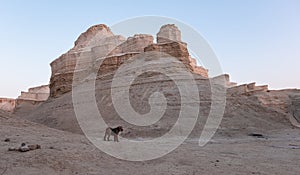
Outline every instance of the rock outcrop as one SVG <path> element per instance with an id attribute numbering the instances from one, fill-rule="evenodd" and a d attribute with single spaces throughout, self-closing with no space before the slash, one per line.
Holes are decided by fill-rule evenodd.
<path id="1" fill-rule="evenodd" d="M 19 100 L 24 100 L 35 101 L 39 102 L 40 101 L 45 101 L 47 100 L 49 96 L 50 90 L 48 85 L 43 85 L 41 86 L 30 88 L 29 87 L 28 92 L 26 92 L 22 91 L 20 96 L 17 99 L 17 100 L 21 101 Z"/>
<path id="2" fill-rule="evenodd" d="M 86 32 L 82 33 L 76 41 L 74 47 L 69 51 L 58 58 L 51 63 L 52 74 L 50 81 L 50 97 L 58 97 L 67 92 L 71 91 L 73 76 L 75 69 L 76 63 L 80 58 L 80 63 L 76 70 L 81 71 L 83 75 L 88 76 L 90 69 L 93 69 L 94 65 L 97 65 L 97 60 L 104 60 L 101 72 L 102 71 L 114 70 L 124 62 L 134 55 L 145 52 L 154 51 L 163 52 L 177 58 L 184 63 L 189 70 L 194 73 L 202 76 L 208 79 L 208 70 L 200 66 L 197 66 L 195 59 L 191 58 L 187 48 L 187 44 L 181 41 L 181 31 L 173 24 L 163 25 L 157 35 L 157 44 L 153 44 L 153 36 L 146 34 L 137 34 L 126 39 L 119 35 L 114 35 L 106 25 L 100 24 L 89 28 Z"/>
<path id="3" fill-rule="evenodd" d="M 215 92 L 227 90 L 227 94 L 222 93 L 223 96 L 213 99 L 220 103 L 225 104 L 223 97 L 227 95 L 225 112 L 219 134 L 226 134 L 247 135 L 255 130 L 264 131 L 269 131 L 273 129 L 284 129 L 291 126 L 288 118 L 291 114 L 288 108 L 290 101 L 289 94 L 299 94 L 299 92 L 281 92 L 269 91 L 267 86 L 258 86 L 254 83 L 241 85 L 231 82 L 227 74 L 211 78 L 205 68 L 197 65 L 197 61 L 190 55 L 186 43 L 182 42 L 180 32 L 175 25 L 164 25 L 157 34 L 157 43 L 153 42 L 153 36 L 145 34 L 137 34 L 126 39 L 122 36 L 114 35 L 109 28 L 103 25 L 97 25 L 89 29 L 79 37 L 72 49 L 51 63 L 52 73 L 50 83 L 51 96 L 60 98 L 51 98 L 23 118 L 55 128 L 76 133 L 82 133 L 75 114 L 74 106 L 80 104 L 89 105 L 90 99 L 83 99 L 83 101 L 74 101 L 73 94 L 69 93 L 72 89 L 73 76 L 75 69 L 84 79 L 78 83 L 95 83 L 94 89 L 97 106 L 104 120 L 109 126 L 122 125 L 131 132 L 124 133 L 124 137 L 156 137 L 166 133 L 175 122 L 180 113 L 181 106 L 195 107 L 199 108 L 199 119 L 191 136 L 200 134 L 210 112 L 212 101 L 212 88 Z M 112 89 L 113 79 L 119 69 L 125 62 L 130 63 L 132 58 L 137 60 L 131 61 L 135 64 L 118 75 L 121 88 L 129 88 L 129 94 L 130 104 L 135 111 L 141 114 L 146 114 L 152 109 L 149 100 L 154 92 L 162 92 L 167 102 L 166 110 L 162 119 L 149 127 L 139 127 L 120 119 L 120 114 L 116 110 L 112 97 L 112 91 L 120 88 L 118 86 Z M 200 104 L 193 103 L 193 97 L 180 93 L 179 87 L 199 94 Z M 193 83 L 188 82 L 186 77 L 182 77 L 182 70 L 189 72 L 193 76 L 196 86 L 192 87 Z M 79 88 L 77 92 L 83 97 L 88 96 L 89 87 Z M 149 65 L 152 71 L 144 72 L 142 65 Z M 86 116 L 92 116 L 92 110 L 82 111 Z M 166 72 L 172 74 L 171 78 L 159 72 Z M 159 106 L 165 105 L 159 101 L 154 105 Z M 189 109 L 187 116 L 194 116 Z M 297 100 L 293 100 L 294 106 L 298 106 Z M 120 106 L 128 109 L 123 102 Z M 178 59 L 169 59 L 170 55 Z M 294 110 L 296 118 L 299 113 Z M 131 82 L 130 86 L 123 82 Z M 96 78 L 95 82 L 89 80 Z M 94 40 L 93 35 L 98 35 Z M 79 65 L 75 65 L 78 60 Z M 282 100 L 277 100 L 278 96 Z M 136 79 L 131 80 L 132 76 Z M 120 98 L 125 96 L 121 94 Z"/>
<path id="4" fill-rule="evenodd" d="M 234 86 L 230 88 L 229 88 L 227 92 L 232 96 L 236 96 L 248 93 L 261 92 L 261 91 L 265 92 L 268 91 L 268 85 L 256 86 L 256 83 L 251 83 L 249 84 L 243 84 L 238 86 Z"/>
<path id="5" fill-rule="evenodd" d="M 62 55 L 51 63 L 51 67 L 52 73 L 50 81 L 50 96 L 54 97 L 59 96 L 67 92 L 71 91 L 72 85 L 73 74 L 75 70 L 76 63 L 79 58 L 82 61 L 80 66 L 83 73 L 90 68 L 91 68 L 97 58 L 104 57 L 112 50 L 117 46 L 125 41 L 125 38 L 119 35 L 114 35 L 108 27 L 104 24 L 100 24 L 91 27 L 85 32 L 81 34 L 75 42 L 74 47 L 66 53 Z"/>
<path id="6" fill-rule="evenodd" d="M 161 43 L 176 42 L 182 42 L 181 39 L 181 32 L 178 28 L 178 27 L 173 24 L 167 24 L 162 26 L 157 34 L 157 43 Z"/>
<path id="7" fill-rule="evenodd" d="M 125 41 L 119 45 L 107 55 L 115 55 L 123 53 L 139 53 L 144 52 L 144 48 L 151 44 L 153 44 L 153 40 L 154 40 L 152 36 L 147 34 L 136 34 L 132 37 L 128 37 L 126 41 Z"/>
<path id="8" fill-rule="evenodd" d="M 16 104 L 16 100 L 11 98 L 0 98 L 0 110 L 6 111 L 8 112 L 12 112 L 15 108 Z"/>
<path id="9" fill-rule="evenodd" d="M 291 110 L 293 116 L 297 121 L 299 124 L 300 127 L 300 95 L 294 95 L 296 96 L 292 96 L 290 97 L 292 102 L 292 106 L 291 108 L 292 112 Z"/>
<path id="10" fill-rule="evenodd" d="M 13 112 L 18 108 L 24 103 L 29 103 L 30 105 L 34 105 L 39 104 L 47 100 L 50 94 L 50 90 L 48 85 L 41 85 L 43 86 L 33 87 L 28 89 L 28 92 L 26 92 L 22 91 L 20 96 L 19 97 L 15 99 L 9 98 L 0 98 L 0 110 L 6 111 L 9 112 Z"/>
<path id="11" fill-rule="evenodd" d="M 152 44 L 146 47 L 145 47 L 144 51 L 146 52 L 153 51 L 161 52 L 167 54 L 166 56 L 170 55 L 170 56 L 178 58 L 181 61 L 187 66 L 191 69 L 190 64 L 191 60 L 189 58 L 189 53 L 187 47 L 183 43 L 177 42 L 168 42 L 166 43 Z"/>
<path id="12" fill-rule="evenodd" d="M 107 26 L 103 24 L 98 24 L 100 25 L 95 25 L 91 27 L 85 32 L 81 34 L 75 42 L 75 45 L 73 49 L 72 50 L 76 51 L 80 51 L 81 49 L 86 50 L 90 50 L 92 47 L 97 46 L 101 43 L 103 39 L 114 36 L 114 35 L 111 31 Z"/>

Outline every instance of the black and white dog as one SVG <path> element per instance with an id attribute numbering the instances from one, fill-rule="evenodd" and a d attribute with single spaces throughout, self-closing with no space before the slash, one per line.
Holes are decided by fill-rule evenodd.
<path id="1" fill-rule="evenodd" d="M 105 132 L 104 139 L 104 141 L 109 141 L 110 134 L 111 135 L 115 136 L 114 137 L 114 141 L 116 142 L 119 142 L 118 137 L 119 133 L 123 131 L 123 127 L 121 126 L 119 126 L 115 128 L 108 127 Z"/>

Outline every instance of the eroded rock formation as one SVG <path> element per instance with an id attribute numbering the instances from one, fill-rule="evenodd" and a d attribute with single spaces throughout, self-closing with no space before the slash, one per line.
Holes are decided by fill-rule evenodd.
<path id="1" fill-rule="evenodd" d="M 236 96 L 248 93 L 258 92 L 262 91 L 264 92 L 268 91 L 268 85 L 256 86 L 256 85 L 255 81 L 254 83 L 247 84 L 243 84 L 238 86 L 234 86 L 230 88 L 229 88 L 227 92 L 232 96 Z"/>
<path id="2" fill-rule="evenodd" d="M 22 91 L 20 96 L 19 97 L 15 99 L 9 98 L 0 98 L 0 110 L 6 111 L 9 112 L 13 112 L 16 108 L 20 107 L 23 103 L 28 103 L 32 105 L 34 105 L 38 104 L 47 100 L 50 94 L 50 90 L 48 85 L 43 85 L 41 86 L 33 87 L 28 89 L 28 92 Z"/>
<path id="3" fill-rule="evenodd" d="M 71 91 L 72 85 L 73 73 L 74 73 L 77 60 L 80 59 L 81 61 L 81 65 L 76 65 L 79 66 L 81 71 L 88 70 L 94 63 L 97 58 L 107 56 L 108 52 L 112 50 L 117 46 L 125 41 L 125 38 L 119 35 L 114 35 L 111 31 L 106 25 L 101 24 L 90 27 L 86 32 L 81 34 L 75 42 L 74 47 L 66 53 L 62 55 L 51 63 L 51 67 L 52 73 L 50 81 L 50 95 L 53 97 L 58 96 L 67 92 Z"/>
<path id="4" fill-rule="evenodd" d="M 22 91 L 21 94 L 17 99 L 18 100 L 23 100 L 40 101 L 45 101 L 47 100 L 49 96 L 50 90 L 48 85 L 44 85 L 40 86 L 31 88 L 28 89 L 28 92 L 26 92 Z"/>
<path id="5" fill-rule="evenodd" d="M 93 26 L 79 36 L 75 43 L 74 47 L 69 51 L 58 58 L 51 63 L 52 73 L 50 83 L 50 96 L 57 97 L 67 92 L 71 91 L 74 71 L 79 71 L 84 75 L 87 76 L 99 60 L 103 60 L 102 72 L 116 69 L 119 66 L 125 61 L 132 57 L 133 55 L 145 52 L 154 51 L 163 52 L 177 58 L 184 63 L 189 70 L 194 73 L 202 76 L 208 79 L 208 70 L 202 67 L 197 65 L 196 60 L 190 56 L 187 48 L 187 44 L 181 41 L 181 31 L 173 24 L 163 25 L 157 34 L 157 43 L 153 44 L 153 36 L 146 34 L 136 34 L 133 36 L 126 39 L 122 36 L 113 34 L 109 28 L 103 24 Z M 77 61 L 77 66 L 75 70 L 76 63 Z"/>
<path id="6" fill-rule="evenodd" d="M 0 98 L 0 110 L 6 111 L 8 112 L 12 112 L 14 109 L 16 105 L 16 100 L 11 98 Z"/>
<path id="7" fill-rule="evenodd" d="M 167 24 L 162 26 L 157 34 L 157 43 L 161 43 L 176 42 L 182 42 L 181 39 L 181 32 L 178 28 L 178 27 L 173 24 Z"/>
<path id="8" fill-rule="evenodd" d="M 191 109 L 200 106 L 199 113 L 199 119 L 192 135 L 200 134 L 210 112 L 212 101 L 212 93 L 217 93 L 225 89 L 223 96 L 216 95 L 215 102 L 223 104 L 226 96 L 226 107 L 223 120 L 219 132 L 226 135 L 234 134 L 238 135 L 242 134 L 246 135 L 256 129 L 265 131 L 290 127 L 291 123 L 288 119 L 294 112 L 295 118 L 300 115 L 298 109 L 298 100 L 291 97 L 300 91 L 270 91 L 267 86 L 258 86 L 254 83 L 246 84 L 237 86 L 237 83 L 231 82 L 227 74 L 214 77 L 208 77 L 208 70 L 198 65 L 196 60 L 189 53 L 186 43 L 182 42 L 180 30 L 174 25 L 164 25 L 157 34 L 157 42 L 153 42 L 153 36 L 145 34 L 137 34 L 126 39 L 118 35 L 114 35 L 106 25 L 98 25 L 90 28 L 78 38 L 73 48 L 51 63 L 52 73 L 50 82 L 51 96 L 60 98 L 51 98 L 45 103 L 37 108 L 23 118 L 55 128 L 76 133 L 82 133 L 74 108 L 74 103 L 88 105 L 90 99 L 83 99 L 83 101 L 74 101 L 73 94 L 65 92 L 71 91 L 74 72 L 82 77 L 81 85 L 92 82 L 92 76 L 96 74 L 94 90 L 97 106 L 103 118 L 109 126 L 122 125 L 132 132 L 123 133 L 125 137 L 156 137 L 167 132 L 180 113 L 181 106 L 187 106 Z M 112 89 L 113 79 L 122 66 L 126 66 L 125 62 L 135 64 L 118 75 L 121 88 L 129 88 L 130 105 L 137 113 L 146 114 L 152 110 L 148 100 L 154 92 L 161 92 L 166 99 L 167 105 L 164 117 L 158 122 L 148 127 L 139 127 L 120 119 L 121 113 L 117 112 L 112 97 L 117 93 L 112 93 L 113 89 L 119 89 L 118 85 Z M 196 86 L 192 87 L 193 83 L 187 81 L 187 77 L 183 79 L 181 70 L 189 71 L 195 80 Z M 89 88 L 79 88 L 78 94 L 82 97 L 88 96 Z M 180 93 L 179 88 L 186 89 L 197 95 L 192 96 Z M 81 110 L 86 116 L 92 116 L 92 111 L 87 108 Z M 145 72 L 142 65 L 150 65 L 150 72 Z M 200 98 L 200 104 L 192 102 L 198 94 Z M 159 72 L 166 72 L 172 74 L 171 78 Z M 159 101 L 155 105 L 160 106 L 165 104 Z M 296 107 L 292 109 L 288 108 L 291 103 Z M 189 109 L 187 116 L 194 116 Z M 128 109 L 123 102 L 120 106 Z M 170 55 L 177 59 L 169 59 Z M 135 77 L 134 82 L 129 78 Z M 130 81 L 130 85 L 125 83 Z M 120 97 L 124 97 L 123 93 Z M 128 59 L 135 59 L 134 61 Z"/>

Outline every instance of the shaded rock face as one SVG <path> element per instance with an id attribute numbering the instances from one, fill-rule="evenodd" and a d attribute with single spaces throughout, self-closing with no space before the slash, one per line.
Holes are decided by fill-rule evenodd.
<path id="1" fill-rule="evenodd" d="M 153 51 L 162 52 L 174 57 L 178 58 L 181 61 L 186 65 L 189 67 L 190 65 L 189 53 L 186 46 L 184 44 L 177 42 L 167 42 L 169 43 L 153 44 L 152 44 L 148 46 L 143 50 L 146 52 Z"/>
<path id="2" fill-rule="evenodd" d="M 298 122 L 299 124 L 300 122 L 300 95 L 296 95 L 291 97 L 292 105 L 292 112 L 293 116 Z"/>
<path id="3" fill-rule="evenodd" d="M 146 34 L 137 34 L 126 39 L 122 36 L 113 34 L 109 28 L 103 24 L 90 27 L 86 32 L 82 33 L 76 41 L 75 45 L 72 49 L 55 60 L 50 64 L 51 66 L 52 73 L 50 81 L 50 97 L 58 97 L 67 92 L 72 91 L 72 84 L 76 63 L 77 61 L 77 70 L 81 71 L 84 76 L 88 76 L 92 69 L 98 69 L 97 64 L 98 60 L 104 60 L 102 64 L 107 65 L 102 67 L 103 71 L 107 71 L 115 69 L 132 56 L 140 53 L 152 51 L 164 52 L 172 56 L 177 58 L 184 63 L 189 70 L 206 78 L 208 78 L 208 70 L 200 66 L 197 66 L 196 61 L 191 58 L 188 51 L 186 43 L 181 42 L 181 33 L 177 27 L 173 24 L 163 25 L 157 35 L 157 44 L 153 44 L 153 36 Z"/>

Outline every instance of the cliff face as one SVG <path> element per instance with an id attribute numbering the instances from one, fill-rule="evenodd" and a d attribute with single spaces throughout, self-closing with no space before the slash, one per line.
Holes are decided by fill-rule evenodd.
<path id="1" fill-rule="evenodd" d="M 75 46 L 66 53 L 62 55 L 51 63 L 51 67 L 52 73 L 50 81 L 50 96 L 54 97 L 59 96 L 67 92 L 71 91 L 72 87 L 72 82 L 74 70 L 75 70 L 76 62 L 79 58 L 84 61 L 82 64 L 86 70 L 92 66 L 95 61 L 95 59 L 101 57 L 105 56 L 107 52 L 111 50 L 121 43 L 125 41 L 125 38 L 119 35 L 114 35 L 111 31 L 106 25 L 101 24 L 97 25 L 91 27 L 85 32 L 81 34 L 75 42 Z"/>
<path id="2" fill-rule="evenodd" d="M 225 84 L 217 83 L 214 91 L 227 90 L 226 108 L 220 131 L 223 134 L 246 135 L 253 131 L 265 132 L 275 129 L 283 129 L 291 127 L 289 117 L 293 114 L 295 119 L 299 119 L 299 91 L 270 91 L 267 86 L 258 86 L 254 83 L 239 85 L 230 81 L 228 74 L 208 79 L 208 70 L 197 65 L 196 59 L 192 58 L 187 48 L 187 43 L 182 42 L 179 29 L 174 25 L 163 25 L 156 36 L 157 43 L 153 41 L 153 36 L 145 34 L 137 34 L 126 39 L 118 35 L 114 35 L 106 25 L 97 25 L 89 29 L 78 38 L 73 48 L 51 63 L 52 73 L 50 84 L 50 96 L 59 98 L 51 98 L 23 118 L 52 127 L 77 133 L 82 133 L 74 111 L 73 96 L 69 93 L 72 89 L 72 83 L 75 65 L 77 73 L 84 77 L 84 82 L 90 82 L 93 78 L 91 73 L 97 74 L 95 84 L 95 94 L 98 109 L 101 109 L 101 114 L 109 126 L 121 125 L 134 133 L 139 133 L 141 137 L 155 137 L 165 133 L 175 121 L 180 114 L 181 106 L 188 106 L 192 109 L 199 104 L 191 103 L 195 98 L 180 93 L 179 88 L 186 89 L 199 95 L 200 99 L 199 120 L 194 130 L 194 135 L 201 132 L 211 109 L 212 99 L 212 87 L 211 82 L 217 82 L 225 78 Z M 130 104 L 134 110 L 141 114 L 147 114 L 151 109 L 149 99 L 154 92 L 160 92 L 165 96 L 167 103 L 164 118 L 157 123 L 146 128 L 135 126 L 120 119 L 112 100 L 113 95 L 112 91 L 118 89 L 118 86 L 112 87 L 114 77 L 121 66 L 127 67 L 124 62 L 130 63 L 129 59 L 133 59 L 135 64 L 118 75 L 121 88 L 129 88 Z M 182 76 L 182 70 L 192 73 L 197 88 Z M 79 94 L 83 97 L 87 96 L 89 89 L 81 88 Z M 143 65 L 148 65 L 153 72 L 143 70 Z M 124 137 L 137 137 L 128 133 L 124 133 Z M 194 116 L 189 109 L 187 116 Z M 158 72 L 170 73 L 171 77 Z M 87 116 L 91 116 L 88 110 L 84 111 Z M 168 59 L 169 54 L 177 59 Z M 122 107 L 128 109 L 126 104 L 121 104 Z M 157 107 L 165 104 L 157 102 Z M 294 109 L 288 109 L 291 103 Z M 83 100 L 82 104 L 90 103 Z M 132 82 L 130 77 L 136 77 Z M 98 66 L 101 61 L 101 67 Z"/>
<path id="3" fill-rule="evenodd" d="M 57 97 L 67 92 L 71 91 L 73 75 L 77 60 L 80 59 L 79 69 L 84 74 L 89 75 L 89 69 L 93 68 L 97 59 L 101 58 L 104 60 L 103 64 L 107 66 L 102 66 L 102 71 L 106 71 L 115 69 L 121 65 L 125 61 L 136 54 L 152 51 L 162 51 L 172 56 L 177 58 L 184 63 L 189 70 L 206 78 L 208 78 L 208 71 L 202 67 L 197 65 L 195 59 L 190 57 L 186 43 L 181 42 L 181 31 L 174 25 L 166 25 L 162 26 L 157 35 L 157 44 L 153 44 L 153 36 L 146 34 L 137 34 L 126 39 L 122 36 L 113 34 L 109 28 L 103 24 L 93 26 L 79 36 L 73 48 L 52 62 L 51 65 L 52 73 L 50 81 L 50 97 Z"/>

